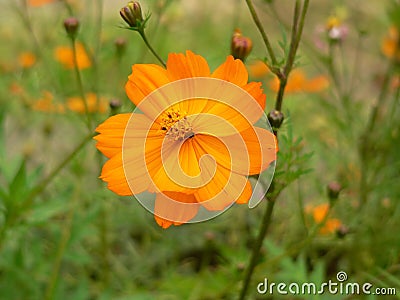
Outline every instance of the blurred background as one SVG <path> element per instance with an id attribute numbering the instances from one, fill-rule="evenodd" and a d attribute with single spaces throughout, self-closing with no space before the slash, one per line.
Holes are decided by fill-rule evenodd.
<path id="1" fill-rule="evenodd" d="M 78 68 L 92 121 L 97 125 L 116 112 L 131 112 L 134 107 L 125 94 L 124 86 L 134 63 L 157 63 L 137 33 L 126 29 L 118 11 L 128 2 L 117 0 L 10 1 L 0 0 L 0 299 L 113 299 L 124 300 L 237 299 L 266 202 L 251 210 L 245 205 L 236 205 L 220 216 L 204 223 L 181 225 L 164 230 L 157 225 L 152 214 L 148 212 L 132 197 L 120 197 L 109 191 L 99 177 L 105 158 L 98 156 L 94 140 L 88 139 L 82 95 L 75 73 Z M 255 287 L 266 278 L 272 282 L 324 282 L 335 279 L 338 271 L 346 271 L 351 282 L 371 282 L 374 287 L 395 288 L 400 292 L 400 200 L 399 103 L 399 47 L 400 9 L 397 1 L 311 1 L 294 70 L 290 76 L 282 110 L 285 120 L 279 132 L 279 153 L 275 181 L 280 190 L 269 232 L 265 239 L 250 287 L 248 299 L 378 299 L 377 295 L 338 295 L 298 296 L 260 295 Z M 244 1 L 142 0 L 143 15 L 152 13 L 146 28 L 147 37 L 160 56 L 167 60 L 168 53 L 190 50 L 205 57 L 213 71 L 229 55 L 232 36 L 236 28 L 253 41 L 253 49 L 245 61 L 250 80 L 262 82 L 267 98 L 266 113 L 273 109 L 277 90 L 277 80 L 264 63 L 268 61 L 264 44 Z M 294 1 L 254 0 L 255 7 L 278 58 L 283 64 L 289 45 Z M 71 42 L 62 25 L 68 16 L 76 16 L 80 24 L 76 40 L 77 69 L 71 53 Z M 399 295 L 390 295 L 385 299 L 399 299 Z"/>

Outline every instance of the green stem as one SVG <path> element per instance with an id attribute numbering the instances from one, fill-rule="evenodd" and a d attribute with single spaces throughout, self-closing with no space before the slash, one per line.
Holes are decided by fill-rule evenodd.
<path id="1" fill-rule="evenodd" d="M 268 52 L 269 55 L 273 66 L 275 67 L 277 64 L 277 60 L 273 50 L 267 36 L 258 16 L 256 12 L 253 4 L 251 0 L 246 0 L 247 5 L 254 22 L 258 29 L 261 35 Z"/>
<path id="2" fill-rule="evenodd" d="M 92 132 L 92 121 L 86 97 L 83 86 L 82 78 L 80 70 L 78 64 L 77 55 L 76 42 L 74 37 L 70 36 L 72 51 L 73 49 L 73 56 L 74 68 L 79 91 L 80 94 L 84 104 L 84 108 L 86 117 L 86 121 L 89 132 Z"/>
<path id="3" fill-rule="evenodd" d="M 104 201 L 106 199 L 100 199 L 103 200 L 101 211 L 101 217 L 99 221 L 98 226 L 100 241 L 100 252 L 102 260 L 102 277 L 104 280 L 104 285 L 108 285 L 110 277 L 110 261 L 109 250 L 108 227 L 108 211 L 109 209 L 107 205 L 108 201 Z M 101 153 L 97 150 L 97 155 L 99 167 L 101 169 L 103 162 L 103 157 Z M 99 186 L 103 186 L 101 180 L 98 181 Z"/>
<path id="4" fill-rule="evenodd" d="M 287 61 L 283 71 L 277 73 L 280 83 L 277 99 L 275 106 L 276 110 L 280 111 L 281 110 L 283 98 L 288 76 L 294 64 L 296 54 L 302 34 L 305 18 L 309 3 L 309 0 L 304 0 L 304 4 L 302 10 L 301 9 L 300 0 L 297 0 L 296 2 L 292 28 L 292 35 L 290 48 Z M 267 200 L 266 210 L 261 223 L 259 233 L 253 249 L 250 261 L 246 271 L 242 289 L 240 293 L 239 300 L 245 300 L 250 283 L 252 275 L 256 266 L 262 244 L 270 224 L 275 202 L 280 193 L 276 193 L 271 199 Z M 251 0 L 245 0 L 253 17 L 253 19 L 263 37 L 265 43 L 270 54 L 272 62 L 276 65 L 276 60 L 271 48 L 269 42 L 252 4 Z M 273 133 L 277 136 L 277 131 Z M 301 10 L 301 15 L 299 18 L 300 12 Z"/>
<path id="5" fill-rule="evenodd" d="M 367 202 L 368 192 L 369 192 L 368 181 L 369 163 L 370 161 L 368 155 L 371 149 L 370 141 L 374 131 L 378 116 L 385 103 L 389 89 L 390 81 L 392 77 L 393 71 L 396 66 L 396 62 L 392 60 L 389 65 L 388 69 L 385 75 L 377 102 L 377 104 L 373 107 L 364 132 L 361 137 L 360 154 L 361 165 L 360 192 L 360 202 L 363 206 Z"/>
<path id="6" fill-rule="evenodd" d="M 54 298 L 54 294 L 57 284 L 63 257 L 69 241 L 70 239 L 72 226 L 75 213 L 77 205 L 77 199 L 79 199 L 76 193 L 73 198 L 73 202 L 65 222 L 63 224 L 63 228 L 54 264 L 50 279 L 46 290 L 44 300 L 50 300 Z"/>
<path id="7" fill-rule="evenodd" d="M 148 48 L 161 64 L 166 68 L 166 63 L 164 61 L 157 53 L 151 45 L 148 40 L 145 34 L 144 30 L 138 30 L 138 31 L 144 42 Z"/>
<path id="8" fill-rule="evenodd" d="M 297 0 L 295 5 L 293 21 L 292 28 L 292 34 L 290 48 L 285 66 L 284 65 L 283 71 L 277 74 L 280 82 L 279 89 L 276 97 L 275 108 L 276 110 L 281 111 L 283 102 L 284 94 L 285 89 L 289 75 L 294 65 L 295 59 L 299 44 L 301 39 L 305 21 L 305 19 L 309 4 L 309 0 L 305 0 L 302 9 L 300 7 L 300 0 Z M 301 16 L 300 13 L 300 8 L 301 10 Z"/>
<path id="9" fill-rule="evenodd" d="M 261 226 L 259 231 L 258 236 L 253 247 L 252 255 L 251 256 L 250 262 L 246 271 L 244 280 L 242 288 L 240 293 L 239 300 L 244 300 L 246 296 L 250 283 L 253 272 L 257 264 L 259 257 L 261 247 L 271 222 L 273 210 L 275 203 L 275 199 L 267 199 L 266 211 L 261 222 Z"/>
<path id="10" fill-rule="evenodd" d="M 61 0 L 61 3 L 62 1 L 64 5 L 68 12 L 69 16 L 72 16 L 70 17 L 74 16 L 74 12 L 71 5 L 69 4 L 67 0 Z"/>
<path id="11" fill-rule="evenodd" d="M 48 176 L 41 181 L 31 192 L 28 196 L 27 199 L 27 203 L 29 203 L 47 187 L 48 185 L 58 174 L 83 148 L 86 144 L 88 142 L 93 139 L 93 135 L 92 133 L 88 135 L 82 140 L 82 141 L 64 160 L 60 162 L 60 164 L 53 169 Z"/>

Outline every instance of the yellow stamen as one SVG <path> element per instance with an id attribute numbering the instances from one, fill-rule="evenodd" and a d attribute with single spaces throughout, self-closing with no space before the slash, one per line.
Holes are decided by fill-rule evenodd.
<path id="1" fill-rule="evenodd" d="M 162 114 L 161 119 L 161 131 L 165 132 L 166 136 L 172 140 L 176 141 L 178 140 L 182 140 L 193 137 L 194 133 L 191 125 L 187 118 L 187 112 L 180 112 L 179 110 L 169 109 Z"/>

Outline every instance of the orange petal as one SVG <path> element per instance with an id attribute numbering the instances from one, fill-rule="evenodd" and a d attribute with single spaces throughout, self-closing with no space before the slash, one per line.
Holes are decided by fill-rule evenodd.
<path id="1" fill-rule="evenodd" d="M 159 66 L 154 64 L 136 64 L 132 66 L 132 74 L 128 77 L 128 81 L 124 87 L 129 98 L 136 106 L 148 95 L 155 90 L 164 85 L 170 82 L 167 76 L 166 70 Z"/>
<path id="2" fill-rule="evenodd" d="M 248 203 L 249 199 L 251 198 L 252 192 L 252 187 L 249 180 L 248 179 L 245 187 L 242 193 L 238 199 L 237 198 L 236 203 L 240 204 L 244 204 Z"/>
<path id="3" fill-rule="evenodd" d="M 122 146 L 125 130 L 131 114 L 119 114 L 109 118 L 101 124 L 96 128 L 96 132 L 101 133 L 93 138 L 98 141 L 97 142 L 96 146 L 105 156 L 109 158 L 121 152 L 122 150 Z"/>
<path id="4" fill-rule="evenodd" d="M 163 193 L 157 193 L 156 198 L 154 212 L 154 216 L 157 223 L 163 228 L 167 228 L 171 225 L 180 225 L 189 221 L 195 217 L 198 211 L 199 207 L 194 196 L 175 192 L 167 192 Z"/>
<path id="5" fill-rule="evenodd" d="M 266 96 L 263 92 L 263 89 L 260 87 L 263 85 L 259 82 L 251 82 L 246 85 L 242 88 L 245 90 L 255 99 L 262 109 L 263 110 L 265 109 L 266 101 Z"/>
<path id="6" fill-rule="evenodd" d="M 249 128 L 235 135 L 220 137 L 219 138 L 205 135 L 196 135 L 193 139 L 198 143 L 198 147 L 202 149 L 206 153 L 211 155 L 216 161 L 219 164 L 225 168 L 242 175 L 249 175 L 258 174 L 265 170 L 272 162 L 276 160 L 277 145 L 275 136 L 270 132 L 261 128 L 256 127 L 252 128 Z"/>
<path id="7" fill-rule="evenodd" d="M 245 173 L 247 165 L 243 164 L 236 164 L 233 166 L 233 170 L 241 174 L 250 175 L 258 174 L 265 170 L 272 162 L 276 160 L 276 154 L 278 150 L 278 146 L 276 138 L 274 134 L 267 130 L 262 128 L 257 127 L 253 127 L 241 132 L 240 134 L 244 141 L 248 152 L 247 153 L 250 163 L 248 173 Z M 230 150 L 231 152 L 240 151 L 240 148 L 232 148 L 231 146 Z M 229 139 L 229 137 L 225 137 L 224 139 Z M 238 145 L 238 143 L 233 143 L 234 145 Z"/>
<path id="8" fill-rule="evenodd" d="M 108 183 L 107 187 L 112 191 L 118 194 L 123 196 L 132 195 L 132 193 L 125 176 L 124 169 L 122 161 L 122 153 L 120 153 L 115 155 L 104 164 L 101 174 L 100 178 L 104 181 Z"/>
<path id="9" fill-rule="evenodd" d="M 232 135 L 251 127 L 261 116 L 263 112 L 260 106 L 251 98 L 247 101 L 239 97 L 231 99 L 232 103 L 227 104 L 221 101 L 208 100 L 209 104 L 204 109 L 203 113 L 196 116 L 190 119 L 194 132 L 208 135 L 219 136 L 219 137 Z M 238 103 L 241 99 L 242 103 Z"/>
<path id="10" fill-rule="evenodd" d="M 246 85 L 248 80 L 248 74 L 246 69 L 243 63 L 240 59 L 234 59 L 231 55 L 227 57 L 225 62 L 221 65 L 212 73 L 211 77 L 217 78 L 228 81 L 237 85 L 242 86 Z"/>
<path id="11" fill-rule="evenodd" d="M 195 77 L 210 77 L 210 72 L 209 67 L 207 62 L 202 56 L 194 54 L 194 53 L 188 50 L 186 52 L 186 56 L 180 52 L 179 54 L 173 53 L 168 56 L 167 66 L 167 70 L 168 78 L 173 81 L 186 78 Z"/>
<path id="12" fill-rule="evenodd" d="M 218 211 L 225 209 L 237 201 L 244 202 L 250 198 L 251 192 L 246 199 L 248 193 L 247 180 L 245 176 L 234 173 L 218 165 L 217 164 L 217 169 L 211 181 L 208 182 L 204 187 L 197 189 L 194 195 L 199 203 L 207 209 L 213 211 L 217 210 Z M 244 192 L 247 195 L 242 196 Z"/>

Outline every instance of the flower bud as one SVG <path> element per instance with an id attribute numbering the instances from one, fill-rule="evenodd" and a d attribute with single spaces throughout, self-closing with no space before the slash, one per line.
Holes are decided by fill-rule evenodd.
<path id="1" fill-rule="evenodd" d="M 117 114 L 122 105 L 121 101 L 118 99 L 111 99 L 109 103 L 109 106 L 111 111 L 111 115 L 113 115 Z"/>
<path id="2" fill-rule="evenodd" d="M 274 129 L 278 129 L 282 125 L 284 118 L 284 117 L 283 113 L 279 111 L 274 109 L 268 115 L 268 120 L 270 124 Z"/>
<path id="3" fill-rule="evenodd" d="M 67 33 L 71 38 L 75 38 L 79 27 L 79 21 L 77 18 L 73 17 L 68 17 L 70 18 L 65 19 L 64 23 L 64 27 Z"/>
<path id="4" fill-rule="evenodd" d="M 116 52 L 119 57 L 123 55 L 124 54 L 126 49 L 126 45 L 127 43 L 125 38 L 119 37 L 114 41 L 115 49 L 116 47 Z"/>
<path id="5" fill-rule="evenodd" d="M 138 27 L 138 23 L 142 22 L 143 18 L 140 4 L 136 1 L 130 1 L 127 6 L 123 7 L 120 11 L 120 14 L 124 21 L 131 27 Z"/>
<path id="6" fill-rule="evenodd" d="M 239 59 L 243 61 L 245 61 L 246 58 L 250 53 L 252 49 L 252 43 L 251 39 L 242 35 L 240 30 L 236 29 L 232 37 L 231 44 L 231 53 L 235 59 Z"/>
<path id="7" fill-rule="evenodd" d="M 350 233 L 350 229 L 345 225 L 341 224 L 343 225 L 340 225 L 338 229 L 336 230 L 336 234 L 338 238 L 343 238 Z"/>
<path id="8" fill-rule="evenodd" d="M 330 182 L 327 187 L 328 195 L 329 199 L 332 201 L 337 199 L 339 195 L 341 190 L 342 190 L 342 186 L 337 182 Z"/>

